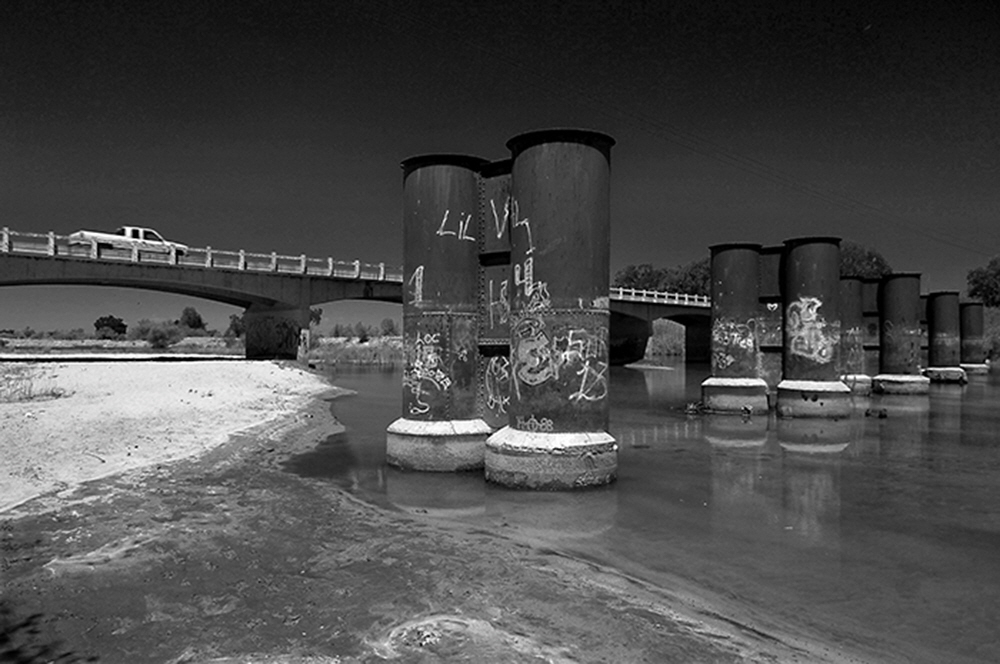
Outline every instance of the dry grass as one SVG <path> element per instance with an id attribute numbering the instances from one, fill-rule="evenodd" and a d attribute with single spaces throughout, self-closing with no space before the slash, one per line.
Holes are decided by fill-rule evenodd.
<path id="1" fill-rule="evenodd" d="M 65 395 L 65 391 L 53 385 L 41 375 L 38 367 L 28 364 L 0 364 L 0 403 L 20 402 L 59 398 Z"/>

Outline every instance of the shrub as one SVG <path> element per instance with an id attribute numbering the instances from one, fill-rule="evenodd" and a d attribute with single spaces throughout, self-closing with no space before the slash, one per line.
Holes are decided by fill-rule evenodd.
<path id="1" fill-rule="evenodd" d="M 102 328 L 107 328 L 112 331 L 117 335 L 122 336 L 126 334 L 127 330 L 127 326 L 122 319 L 112 315 L 108 315 L 98 318 L 94 323 L 95 331 L 100 332 Z M 101 337 L 105 339 L 110 337 Z"/>
<path id="2" fill-rule="evenodd" d="M 155 324 L 150 330 L 146 338 L 151 347 L 155 349 L 164 349 L 182 340 L 185 336 L 180 327 L 173 323 L 166 322 Z"/>

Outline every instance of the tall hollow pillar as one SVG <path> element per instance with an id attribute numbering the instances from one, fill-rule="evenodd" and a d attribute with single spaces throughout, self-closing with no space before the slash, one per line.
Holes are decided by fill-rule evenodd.
<path id="1" fill-rule="evenodd" d="M 607 432 L 609 411 L 608 298 L 610 197 L 609 189 L 611 137 L 583 130 L 559 129 L 525 133 L 507 142 L 512 154 L 510 325 L 511 363 L 511 389 L 508 425 L 492 435 L 486 444 L 485 467 L 487 480 L 512 487 L 538 489 L 564 489 L 605 484 L 616 479 L 618 446 Z"/>
<path id="2" fill-rule="evenodd" d="M 969 374 L 986 374 L 988 369 L 985 339 L 984 306 L 982 302 L 974 301 L 960 302 L 961 367 Z"/>
<path id="3" fill-rule="evenodd" d="M 404 160 L 403 205 L 404 264 L 403 333 L 406 359 L 403 380 L 402 416 L 387 429 L 386 461 L 392 466 L 425 471 L 453 471 L 477 469 L 483 467 L 484 443 L 491 430 L 476 412 L 477 321 L 479 250 L 476 236 L 479 200 L 477 170 L 486 160 L 462 155 L 427 155 Z"/>
<path id="4" fill-rule="evenodd" d="M 960 308 L 958 291 L 940 291 L 929 294 L 927 301 L 928 341 L 928 364 L 922 373 L 933 382 L 963 383 L 967 381 L 966 373 L 961 367 Z"/>
<path id="5" fill-rule="evenodd" d="M 884 276 L 881 281 L 879 302 L 880 320 L 880 373 L 873 378 L 873 392 L 892 394 L 928 394 L 929 379 L 919 374 L 921 342 L 921 320 L 920 273 L 895 273 Z"/>
<path id="6" fill-rule="evenodd" d="M 775 405 L 777 386 L 782 379 L 783 367 L 783 336 L 782 273 L 784 245 L 774 245 L 761 248 L 759 258 L 758 341 L 760 345 L 761 369 L 759 376 L 765 381 L 768 387 L 770 404 Z"/>
<path id="7" fill-rule="evenodd" d="M 758 338 L 758 316 L 759 298 L 758 275 L 761 245 L 748 243 L 730 243 L 711 246 L 711 299 L 712 303 L 711 364 L 712 376 L 702 382 L 702 401 L 709 411 L 724 413 L 766 413 L 768 409 L 768 385 L 761 377 L 761 359 Z"/>
<path id="8" fill-rule="evenodd" d="M 841 324 L 839 304 L 840 286 L 839 265 L 840 261 L 839 238 L 825 237 L 808 237 L 785 241 L 784 299 L 784 378 L 778 386 L 777 411 L 781 417 L 845 417 L 851 413 L 850 389 L 840 380 L 838 369 Z"/>
<path id="9" fill-rule="evenodd" d="M 860 278 L 844 277 L 840 281 L 841 334 L 840 371 L 843 381 L 855 394 L 868 395 L 871 390 L 871 378 L 865 370 L 863 296 L 863 283 Z"/>

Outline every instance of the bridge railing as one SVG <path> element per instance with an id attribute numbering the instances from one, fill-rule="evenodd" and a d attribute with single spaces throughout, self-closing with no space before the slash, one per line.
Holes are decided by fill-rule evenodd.
<path id="1" fill-rule="evenodd" d="M 184 253 L 143 250 L 138 248 L 124 249 L 100 247 L 96 244 L 70 244 L 68 237 L 49 233 L 17 232 L 5 227 L 0 230 L 0 253 L 12 253 L 57 256 L 96 260 L 155 264 L 228 270 L 281 273 L 398 282 L 403 280 L 402 267 L 377 264 L 314 257 L 281 255 L 273 252 L 269 254 L 207 248 L 190 248 Z"/>
<path id="2" fill-rule="evenodd" d="M 611 298 L 618 300 L 660 304 L 682 305 L 707 308 L 711 306 L 711 298 L 707 296 L 664 292 L 640 289 L 614 287 L 610 289 Z"/>

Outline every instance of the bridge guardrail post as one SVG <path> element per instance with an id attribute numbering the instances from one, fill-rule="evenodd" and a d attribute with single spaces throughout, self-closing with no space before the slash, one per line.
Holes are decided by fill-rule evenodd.
<path id="1" fill-rule="evenodd" d="M 169 255 L 169 261 L 171 265 L 177 265 L 178 260 L 176 247 L 172 246 L 171 245 Z"/>
<path id="2" fill-rule="evenodd" d="M 49 231 L 48 236 L 47 254 L 50 256 L 56 255 L 56 251 L 55 236 L 54 231 Z"/>
<path id="3" fill-rule="evenodd" d="M 354 260 L 354 278 L 358 280 L 361 276 L 361 263 L 359 259 Z"/>
<path id="4" fill-rule="evenodd" d="M 304 275 L 307 271 L 307 259 L 305 254 L 300 255 L 300 261 L 299 272 Z"/>
<path id="5" fill-rule="evenodd" d="M 272 251 L 271 258 L 270 271 L 275 272 L 277 271 L 277 267 L 278 263 L 277 258 L 277 253 Z"/>
<path id="6" fill-rule="evenodd" d="M 333 258 L 328 256 L 327 261 L 327 276 L 333 276 L 334 272 L 334 262 Z"/>
<path id="7" fill-rule="evenodd" d="M 0 251 L 6 253 L 10 251 L 10 229 L 6 226 L 2 228 L 2 235 L 0 235 Z"/>
<path id="8" fill-rule="evenodd" d="M 131 262 L 139 262 L 139 251 L 138 246 L 134 245 L 131 248 Z"/>
<path id="9" fill-rule="evenodd" d="M 99 258 L 99 251 L 97 241 L 91 237 L 90 244 L 90 258 L 95 259 Z"/>
<path id="10" fill-rule="evenodd" d="M 206 247 L 205 254 L 205 258 L 204 265 L 207 269 L 212 267 L 212 249 L 210 246 Z"/>
<path id="11" fill-rule="evenodd" d="M 245 250 L 241 249 L 239 252 L 239 258 L 238 269 L 242 271 L 246 270 L 246 255 Z"/>
<path id="12" fill-rule="evenodd" d="M 385 263 L 383 262 L 379 264 L 379 280 L 384 282 L 385 278 Z"/>

